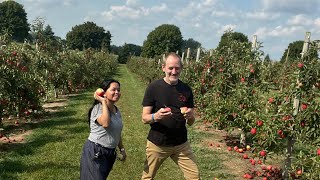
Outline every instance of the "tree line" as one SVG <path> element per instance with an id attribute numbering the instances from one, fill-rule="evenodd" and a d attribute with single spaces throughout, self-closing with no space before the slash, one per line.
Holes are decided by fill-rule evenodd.
<path id="1" fill-rule="evenodd" d="M 117 54 L 119 63 L 126 63 L 131 55 L 153 58 L 167 52 L 186 52 L 188 48 L 195 49 L 201 48 L 203 52 L 206 51 L 198 41 L 192 38 L 184 39 L 180 30 L 177 26 L 170 24 L 163 24 L 157 27 L 149 33 L 144 41 L 142 46 L 126 43 L 122 46 L 111 45 L 111 40 L 112 36 L 111 32 L 99 26 L 93 22 L 87 22 L 74 26 L 66 35 L 66 39 L 62 39 L 61 37 L 55 36 L 50 25 L 45 25 L 45 19 L 38 17 L 30 25 L 27 21 L 27 14 L 22 5 L 14 1 L 5 1 L 0 4 L 0 44 L 11 40 L 19 42 L 29 41 L 41 47 L 51 45 L 49 46 L 59 50 L 64 49 L 62 48 L 83 50 L 91 48 L 101 51 Z M 248 37 L 244 34 L 240 32 L 232 32 L 232 37 L 227 37 L 227 31 L 221 37 L 219 44 L 215 49 L 219 51 L 223 49 L 227 50 L 230 40 L 235 40 L 239 42 L 249 42 Z M 288 45 L 281 58 L 280 61 L 284 61 L 287 59 L 292 60 L 300 57 L 303 41 L 294 41 Z M 318 52 L 315 50 L 311 52 L 313 57 L 318 57 Z M 195 58 L 196 54 L 196 51 L 191 51 L 191 58 Z M 264 56 L 266 61 L 271 61 L 269 54 Z"/>

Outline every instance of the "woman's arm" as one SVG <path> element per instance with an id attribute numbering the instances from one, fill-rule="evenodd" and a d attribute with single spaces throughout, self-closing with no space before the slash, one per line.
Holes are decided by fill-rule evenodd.
<path id="1" fill-rule="evenodd" d="M 108 99 L 100 96 L 96 95 L 96 92 L 94 96 L 95 98 L 96 99 L 102 103 L 102 113 L 97 119 L 97 121 L 102 127 L 107 128 L 109 125 L 111 121 L 111 118 L 110 113 L 108 107 Z"/>

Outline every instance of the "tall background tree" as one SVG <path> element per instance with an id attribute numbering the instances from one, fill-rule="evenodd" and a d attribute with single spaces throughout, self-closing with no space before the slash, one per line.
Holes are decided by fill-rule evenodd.
<path id="1" fill-rule="evenodd" d="M 45 25 L 45 21 L 44 18 L 38 17 L 32 22 L 31 27 L 31 33 L 30 31 L 31 39 L 32 41 L 37 44 L 37 47 L 39 47 L 39 50 L 51 51 L 62 50 L 63 44 L 63 43 L 60 37 L 55 36 L 53 31 L 50 25 Z"/>
<path id="2" fill-rule="evenodd" d="M 163 54 L 163 53 L 168 52 L 174 52 L 178 50 L 180 51 L 183 43 L 183 38 L 180 30 L 177 26 L 169 24 L 164 24 L 157 27 L 152 31 L 148 34 L 147 39 L 144 41 L 142 49 L 142 54 L 140 54 L 144 57 L 152 57 Z"/>
<path id="3" fill-rule="evenodd" d="M 181 46 L 181 51 L 186 53 L 188 48 L 190 48 L 191 52 L 190 57 L 193 59 L 195 59 L 197 53 L 197 49 L 200 48 L 201 48 L 201 43 L 197 41 L 192 38 L 190 38 L 186 40 L 183 40 L 182 47 Z"/>
<path id="4" fill-rule="evenodd" d="M 131 56 L 140 56 L 141 52 L 141 46 L 136 45 L 132 44 L 127 44 L 123 45 L 119 52 L 118 61 L 120 63 L 125 64 L 128 60 L 130 57 Z"/>
<path id="5" fill-rule="evenodd" d="M 287 53 L 288 55 L 288 61 L 290 61 L 292 62 L 298 59 L 300 59 L 302 50 L 303 48 L 304 41 L 300 40 L 301 41 L 295 41 L 289 44 L 288 47 L 283 54 L 281 58 L 280 62 L 285 62 L 287 58 Z M 312 58 L 317 58 L 318 56 L 317 50 L 315 49 L 310 49 L 309 51 L 311 59 Z M 288 53 L 289 50 L 289 55 Z"/>
<path id="6" fill-rule="evenodd" d="M 27 21 L 27 15 L 22 5 L 14 1 L 5 1 L 1 3 L 0 4 L 0 34 L 9 33 L 11 36 L 13 41 L 14 40 L 20 42 L 24 41 L 28 36 L 29 31 L 30 29 L 29 25 Z"/>
<path id="7" fill-rule="evenodd" d="M 94 49 L 110 51 L 111 34 L 109 31 L 105 32 L 105 28 L 97 26 L 94 22 L 85 22 L 84 24 L 78 25 L 72 28 L 72 30 L 67 33 L 66 38 L 67 46 L 71 49 L 77 49 L 81 50 L 89 48 L 94 48 Z"/>
<path id="8" fill-rule="evenodd" d="M 224 51 L 230 46 L 231 42 L 231 41 L 244 42 L 248 42 L 248 37 L 244 34 L 240 32 L 234 32 L 230 30 L 227 30 L 221 37 L 221 39 L 218 45 L 217 50 L 220 51 Z"/>

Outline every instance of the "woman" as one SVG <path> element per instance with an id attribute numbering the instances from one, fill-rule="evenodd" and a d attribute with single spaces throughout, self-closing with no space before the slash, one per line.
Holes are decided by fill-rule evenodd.
<path id="1" fill-rule="evenodd" d="M 95 100 L 93 104 L 88 113 L 88 118 L 90 129 L 90 134 L 87 141 L 84 145 L 80 165 L 80 180 L 105 180 L 108 176 L 112 168 L 116 158 L 116 147 L 118 147 L 122 156 L 122 160 L 125 160 L 126 156 L 124 147 L 122 143 L 121 132 L 123 127 L 121 115 L 119 109 L 114 105 L 119 99 L 121 95 L 120 90 L 120 83 L 113 79 L 109 80 L 103 80 L 101 87 L 105 92 L 103 97 L 99 96 L 95 91 L 94 96 Z"/>

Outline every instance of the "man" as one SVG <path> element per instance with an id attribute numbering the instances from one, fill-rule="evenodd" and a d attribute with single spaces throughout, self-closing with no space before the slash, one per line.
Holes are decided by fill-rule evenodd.
<path id="1" fill-rule="evenodd" d="M 186 122 L 189 126 L 193 124 L 195 120 L 193 107 L 194 108 L 193 96 L 191 88 L 186 84 L 179 80 L 179 77 L 183 67 L 180 56 L 174 53 L 170 53 L 166 57 L 162 65 L 162 69 L 165 74 L 165 78 L 151 82 L 146 90 L 142 104 L 143 105 L 142 120 L 145 124 L 150 124 L 151 128 L 148 135 L 147 139 L 146 158 L 144 170 L 141 179 L 152 179 L 156 176 L 156 172 L 164 161 L 169 157 L 179 166 L 187 180 L 199 180 L 199 172 L 194 154 L 193 154 L 189 143 L 187 139 L 187 133 Z"/>

